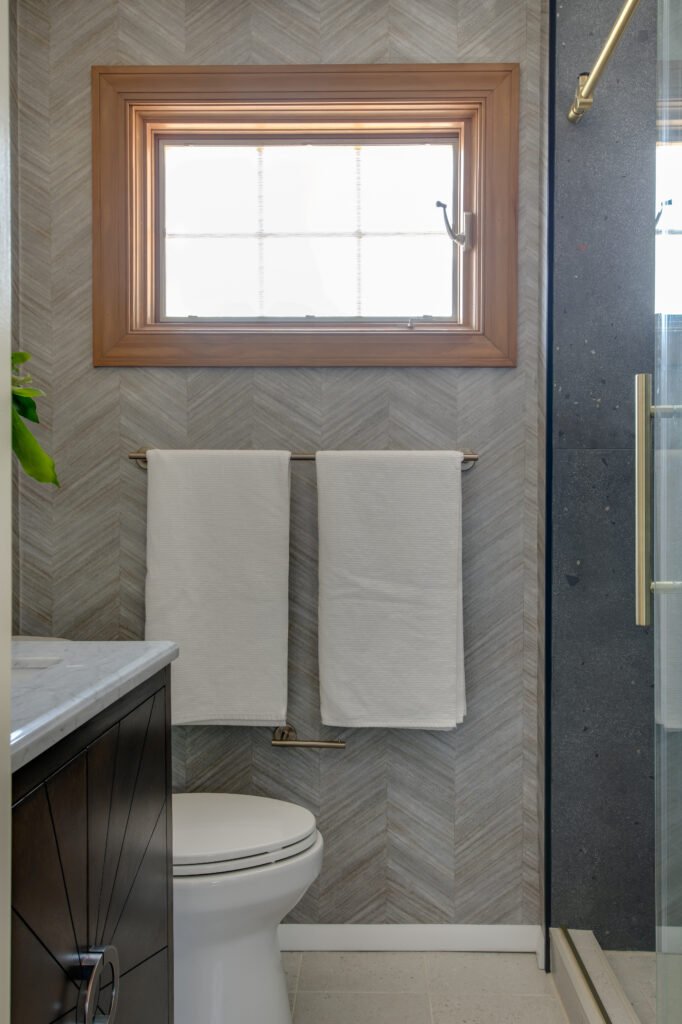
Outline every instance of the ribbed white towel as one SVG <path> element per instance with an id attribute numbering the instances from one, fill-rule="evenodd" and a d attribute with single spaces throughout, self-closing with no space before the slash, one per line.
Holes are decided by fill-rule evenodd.
<path id="1" fill-rule="evenodd" d="M 174 639 L 180 646 L 180 655 L 172 670 L 172 722 L 178 723 L 273 725 L 285 723 L 287 696 L 289 521 L 289 451 L 174 451 L 150 450 L 148 457 L 147 573 L 146 586 L 146 639 Z"/>
<path id="2" fill-rule="evenodd" d="M 322 722 L 332 725 L 424 729 L 451 729 L 461 722 L 465 713 L 462 613 L 461 549 L 461 452 L 350 451 L 316 453 L 319 496 L 319 654 Z"/>

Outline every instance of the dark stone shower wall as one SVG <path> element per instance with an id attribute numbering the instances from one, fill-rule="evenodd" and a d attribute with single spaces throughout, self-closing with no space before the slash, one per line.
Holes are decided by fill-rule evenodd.
<path id="1" fill-rule="evenodd" d="M 553 370 L 553 487 L 551 767 L 551 920 L 554 925 L 593 929 L 605 949 L 653 949 L 654 927 L 653 636 L 634 624 L 633 374 L 653 369 L 654 191 L 656 63 L 656 3 L 642 1 L 597 91 L 594 106 L 577 127 L 566 120 L 579 72 L 589 70 L 622 5 L 622 0 L 556 2 L 556 129 L 554 207 Z"/>

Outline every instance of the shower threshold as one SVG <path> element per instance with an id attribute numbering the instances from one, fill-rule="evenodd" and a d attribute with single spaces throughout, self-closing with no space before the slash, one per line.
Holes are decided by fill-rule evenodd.
<path id="1" fill-rule="evenodd" d="M 588 930 L 553 928 L 550 932 L 552 974 L 570 1024 L 655 1024 L 655 984 L 648 978 L 654 954 L 640 953 L 613 953 L 602 950 L 593 932 Z"/>

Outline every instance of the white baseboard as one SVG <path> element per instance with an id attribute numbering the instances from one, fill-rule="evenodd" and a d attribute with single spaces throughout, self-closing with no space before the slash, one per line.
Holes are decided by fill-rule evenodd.
<path id="1" fill-rule="evenodd" d="M 541 926 L 536 925 L 413 924 L 284 924 L 279 926 L 280 949 L 287 951 L 415 951 L 532 952 L 544 951 Z"/>

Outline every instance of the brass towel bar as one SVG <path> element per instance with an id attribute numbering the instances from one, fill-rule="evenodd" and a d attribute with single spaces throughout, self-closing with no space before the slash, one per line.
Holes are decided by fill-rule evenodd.
<path id="1" fill-rule="evenodd" d="M 294 747 L 317 748 L 344 749 L 346 746 L 346 742 L 341 740 L 298 740 L 295 728 L 288 722 L 285 726 L 276 728 L 270 745 L 277 747 Z"/>
<path id="2" fill-rule="evenodd" d="M 591 72 L 579 75 L 578 85 L 573 103 L 567 115 L 569 122 L 578 123 L 586 111 L 590 109 L 593 103 L 593 96 L 594 90 L 619 41 L 637 8 L 640 0 L 626 0 L 624 5 L 597 59 Z"/>
<path id="3" fill-rule="evenodd" d="M 140 468 L 147 469 L 147 452 L 150 446 L 142 446 L 137 451 L 128 453 L 128 459 L 135 461 Z M 479 458 L 478 454 L 471 452 L 463 452 L 463 461 L 467 469 L 471 469 Z M 315 461 L 315 453 L 292 453 L 291 458 L 294 461 Z"/>

